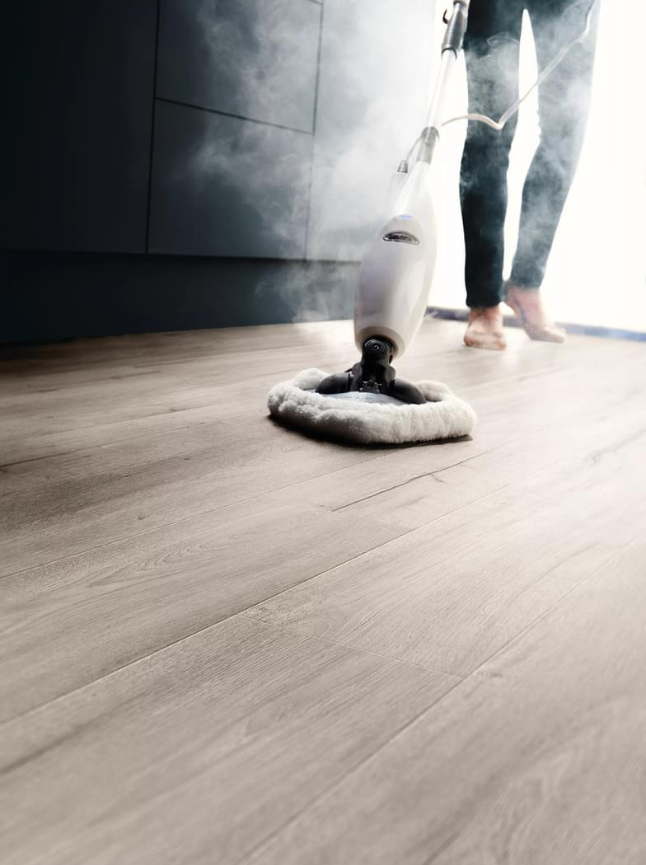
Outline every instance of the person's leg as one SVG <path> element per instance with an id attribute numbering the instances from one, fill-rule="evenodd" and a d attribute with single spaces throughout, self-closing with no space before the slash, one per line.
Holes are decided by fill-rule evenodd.
<path id="1" fill-rule="evenodd" d="M 539 291 L 560 218 L 577 166 L 583 141 L 588 114 L 594 61 L 597 10 L 594 11 L 590 34 L 583 43 L 576 44 L 539 89 L 539 113 L 541 139 L 524 183 L 518 242 L 506 294 L 509 304 L 520 317 L 529 335 L 534 338 L 560 342 L 565 338 L 564 332 L 553 324 L 544 309 Z M 534 35 L 539 69 L 543 69 L 563 47 L 582 31 L 591 0 L 549 0 L 527 0 Z"/>
<path id="2" fill-rule="evenodd" d="M 504 257 L 504 226 L 507 204 L 507 173 L 510 149 L 517 121 L 512 117 L 501 133 L 477 122 L 469 122 L 461 164 L 460 195 L 465 244 L 465 280 L 468 305 L 471 309 L 470 322 L 465 339 L 467 345 L 498 349 L 504 348 L 501 313 L 499 307 L 502 296 L 502 273 Z M 472 0 L 464 46 L 469 94 L 469 112 L 485 114 L 496 119 L 516 100 L 518 92 L 518 54 L 524 4 L 521 0 Z"/>

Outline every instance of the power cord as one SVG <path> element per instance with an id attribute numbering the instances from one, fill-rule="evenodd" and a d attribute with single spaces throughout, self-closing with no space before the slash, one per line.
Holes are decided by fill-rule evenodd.
<path id="1" fill-rule="evenodd" d="M 442 123 L 442 127 L 461 120 L 481 122 L 498 131 L 502 130 L 508 121 L 519 109 L 522 104 L 537 87 L 544 82 L 575 45 L 585 39 L 589 32 L 592 13 L 599 0 L 592 0 L 586 15 L 584 27 L 581 33 L 573 39 L 562 49 L 557 54 L 523 96 L 501 115 L 500 119 L 496 121 L 485 115 L 474 113 L 469 113 L 454 117 Z"/>

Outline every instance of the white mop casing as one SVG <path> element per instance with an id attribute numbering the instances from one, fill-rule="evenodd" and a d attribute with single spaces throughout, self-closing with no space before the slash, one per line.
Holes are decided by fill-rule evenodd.
<path id="1" fill-rule="evenodd" d="M 418 160 L 406 178 L 404 185 L 394 202 L 393 215 L 379 230 L 362 260 L 355 310 L 355 342 L 360 351 L 370 337 L 386 337 L 393 346 L 392 357 L 403 354 L 411 343 L 422 322 L 427 305 L 437 252 L 437 230 L 429 182 L 430 164 Z"/>

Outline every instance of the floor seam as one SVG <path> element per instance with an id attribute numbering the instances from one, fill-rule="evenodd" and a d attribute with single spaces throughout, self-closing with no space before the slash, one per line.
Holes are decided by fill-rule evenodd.
<path id="1" fill-rule="evenodd" d="M 301 632 L 294 628 L 284 624 L 272 622 L 262 618 L 250 615 L 247 610 L 236 614 L 246 619 L 259 622 L 293 635 L 332 645 L 363 654 L 374 656 L 390 663 L 402 664 L 407 667 L 429 673 L 434 673 L 455 680 L 464 680 L 466 676 L 415 663 L 404 659 L 391 656 L 348 643 L 321 636 Z"/>
<path id="2" fill-rule="evenodd" d="M 269 496 L 289 489 L 346 471 L 350 468 L 365 465 L 379 459 L 386 459 L 392 452 L 386 453 L 379 451 L 365 459 L 354 463 L 350 466 L 344 466 L 282 487 L 278 487 L 241 499 L 176 520 L 104 543 L 81 550 L 70 555 L 42 562 L 4 574 L 0 574 L 0 583 L 3 579 L 16 576 L 37 568 L 50 566 L 59 562 L 73 559 L 84 554 L 130 540 L 148 534 L 193 520 L 224 509 L 237 506 L 265 496 Z M 497 446 L 475 454 L 460 462 L 465 462 L 479 457 L 500 446 Z M 436 470 L 433 474 L 438 474 L 453 467 L 459 462 Z M 516 483 L 526 479 L 530 474 L 511 482 Z M 451 511 L 444 515 L 447 515 L 456 511 Z M 543 466 L 539 471 L 547 467 Z M 332 511 L 340 509 L 329 509 Z M 472 501 L 479 501 L 479 498 Z M 385 490 L 381 493 L 389 491 Z"/>
<path id="3" fill-rule="evenodd" d="M 442 468 L 416 475 L 400 483 L 391 486 L 367 496 L 358 499 L 335 508 L 331 508 L 331 512 L 337 512 L 372 499 L 396 489 L 401 488 L 423 478 L 430 477 L 435 477 L 451 469 L 465 464 L 472 460 L 476 459 L 498 449 L 503 445 L 498 445 Z"/>
<path id="4" fill-rule="evenodd" d="M 458 688 L 470 682 L 485 665 L 515 642 L 523 637 L 574 592 L 591 579 L 619 555 L 635 543 L 639 535 L 635 535 L 630 542 L 619 550 L 602 565 L 596 568 L 553 605 L 492 654 L 471 672 L 459 680 L 436 700 L 404 725 L 390 737 L 388 741 L 379 746 L 362 760 L 341 779 L 334 783 L 280 827 L 273 831 L 249 853 L 237 861 L 236 865 L 245 865 L 259 850 L 268 845 L 301 817 L 308 810 L 333 795 L 334 791 L 345 783 L 360 771 L 385 749 L 389 747 L 408 730 L 420 721 L 427 713 L 436 710 L 437 706 Z"/>
<path id="5" fill-rule="evenodd" d="M 397 730 L 393 734 L 387 741 L 376 747 L 374 751 L 361 760 L 341 778 L 331 784 L 327 789 L 316 796 L 282 825 L 269 833 L 266 837 L 240 859 L 236 861 L 235 865 L 246 865 L 259 850 L 268 845 L 286 829 L 298 821 L 302 815 L 322 801 L 332 795 L 334 791 L 359 771 L 378 754 L 415 724 L 428 712 L 457 688 L 464 684 L 464 680 L 459 680 L 429 705 L 410 719 Z"/>
<path id="6" fill-rule="evenodd" d="M 391 538 L 383 543 L 362 552 L 344 562 L 339 563 L 288 588 L 269 596 L 247 608 L 249 610 L 269 600 L 277 598 L 286 593 L 302 586 L 348 564 L 352 561 L 374 552 L 400 540 L 417 531 L 424 529 L 469 507 L 498 494 L 509 487 L 527 480 L 554 465 L 556 463 L 550 463 L 530 473 L 507 483 L 454 509 L 412 528 L 408 529 L 395 537 Z"/>
<path id="7" fill-rule="evenodd" d="M 542 613 L 530 622 L 480 663 L 477 667 L 466 676 L 465 680 L 481 671 L 483 667 L 490 663 L 500 654 L 520 639 L 551 614 L 573 594 L 600 573 L 616 559 L 623 554 L 635 544 L 640 536 L 637 532 L 630 540 L 606 559 L 602 564 L 595 567 L 571 587 Z M 549 575 L 545 574 L 538 582 L 539 583 Z M 645 498 L 640 500 L 644 502 Z"/>
<path id="8" fill-rule="evenodd" d="M 549 463 L 521 478 L 514 480 L 491 492 L 470 501 L 428 522 L 408 530 L 384 543 L 363 551 L 343 562 L 326 569 L 277 593 L 269 595 L 248 606 L 234 612 L 215 622 L 210 623 L 163 646 L 111 671 L 105 675 L 84 683 L 81 685 L 16 715 L 0 724 L 0 729 L 4 726 L 28 715 L 52 703 L 65 698 L 84 688 L 89 687 L 136 664 L 154 656 L 159 653 L 179 644 L 211 628 L 217 627 L 227 621 L 242 614 L 246 620 L 252 619 L 266 625 L 270 624 L 259 618 L 248 614 L 250 610 L 254 609 L 269 600 L 276 598 L 319 578 L 364 556 L 370 554 L 415 532 L 420 530 L 475 504 L 498 494 L 503 490 L 518 483 L 522 483 L 537 474 L 551 467 L 555 463 Z M 436 672 L 459 678 L 462 682 L 466 681 L 485 664 L 493 658 L 508 645 L 532 627 L 581 585 L 611 561 L 624 549 L 634 543 L 635 537 L 629 543 L 588 576 L 579 582 L 547 611 L 532 622 L 490 656 L 485 659 L 475 670 L 463 677 L 459 674 L 449 673 L 437 670 Z M 109 546 L 120 541 L 115 541 L 92 549 L 98 549 L 104 546 Z M 15 576 L 26 571 L 20 571 L 6 576 Z M 88 551 L 83 551 L 75 555 L 81 555 Z M 356 648 L 348 645 L 347 648 Z M 140 534 L 147 534 L 147 531 Z M 392 658 L 391 660 L 400 660 Z M 428 670 L 429 668 L 421 667 Z M 340 645 L 346 644 L 336 643 Z"/>
<path id="9" fill-rule="evenodd" d="M 237 500 L 215 508 L 208 509 L 186 517 L 156 526 L 134 534 L 125 536 L 100 544 L 83 549 L 70 555 L 34 564 L 6 574 L 0 574 L 0 582 L 4 579 L 16 576 L 35 569 L 52 565 L 62 561 L 70 560 L 82 555 L 158 531 L 187 522 L 230 507 L 234 507 L 259 498 L 281 492 L 304 483 L 312 482 L 347 469 L 347 466 L 328 472 L 300 481 L 280 487 L 273 488 L 246 498 Z M 372 461 L 379 457 L 376 455 L 353 465 L 361 465 Z"/>

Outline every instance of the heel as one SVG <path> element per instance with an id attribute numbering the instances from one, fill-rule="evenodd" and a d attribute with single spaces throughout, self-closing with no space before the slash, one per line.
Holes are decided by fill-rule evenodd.
<path id="1" fill-rule="evenodd" d="M 529 338 L 535 341 L 543 341 L 557 343 L 562 343 L 566 341 L 566 333 L 561 327 L 550 321 L 532 321 L 518 296 L 513 296 L 514 289 L 506 287 L 505 291 L 504 302 L 515 314 Z M 540 289 L 529 288 L 522 291 L 535 292 L 538 297 Z M 539 306 L 538 315 L 544 316 L 543 310 Z"/>

